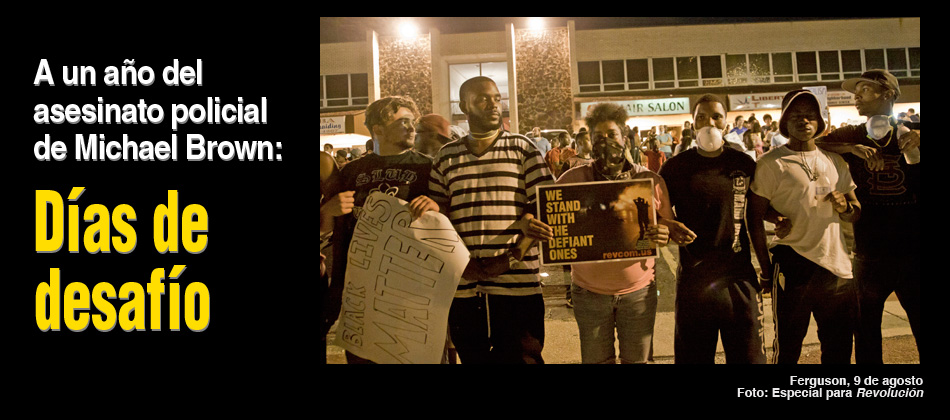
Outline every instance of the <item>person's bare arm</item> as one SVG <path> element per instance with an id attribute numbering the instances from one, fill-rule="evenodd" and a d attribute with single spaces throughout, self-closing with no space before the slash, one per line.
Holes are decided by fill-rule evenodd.
<path id="1" fill-rule="evenodd" d="M 846 194 L 843 194 L 837 191 L 832 191 L 825 199 L 831 202 L 834 211 L 838 213 L 841 220 L 852 223 L 858 220 L 861 214 L 861 205 L 853 191 Z"/>
<path id="2" fill-rule="evenodd" d="M 669 239 L 675 242 L 680 246 L 690 245 L 697 237 L 697 235 L 681 222 L 671 219 L 661 218 L 658 223 L 666 225 L 669 231 Z"/>
<path id="3" fill-rule="evenodd" d="M 408 204 L 413 220 L 414 220 L 420 217 L 427 211 L 433 211 L 440 212 L 441 208 L 434 200 L 424 195 L 420 195 L 413 199 Z"/>
<path id="4" fill-rule="evenodd" d="M 351 213 L 354 207 L 354 191 L 345 191 L 336 195 L 321 206 L 320 211 L 320 229 L 321 233 L 327 232 L 333 230 L 334 225 L 333 218 Z"/>
<path id="5" fill-rule="evenodd" d="M 647 226 L 644 238 L 653 242 L 659 246 L 667 246 L 670 239 L 670 231 L 668 225 L 661 223 L 651 225 Z"/>
<path id="6" fill-rule="evenodd" d="M 901 134 L 898 140 L 899 141 L 899 145 L 902 151 L 906 151 L 915 147 L 920 147 L 920 141 L 919 132 L 915 130 L 910 130 L 902 135 Z"/>
<path id="7" fill-rule="evenodd" d="M 769 208 L 770 201 L 754 193 L 748 192 L 748 204 L 746 216 L 747 229 L 750 237 L 750 241 L 760 266 L 759 280 L 762 288 L 767 290 L 771 288 L 772 276 L 770 253 L 769 254 L 764 225 L 765 216 Z"/>
<path id="8" fill-rule="evenodd" d="M 791 220 L 780 213 L 770 206 L 769 206 L 765 215 L 764 220 L 775 225 L 775 236 L 780 239 L 788 235 L 792 226 Z"/>
<path id="9" fill-rule="evenodd" d="M 863 145 L 852 143 L 828 142 L 821 139 L 816 139 L 816 145 L 821 149 L 841 155 L 850 153 L 866 161 L 868 169 L 872 171 L 880 171 L 884 166 L 883 158 L 878 149 Z"/>

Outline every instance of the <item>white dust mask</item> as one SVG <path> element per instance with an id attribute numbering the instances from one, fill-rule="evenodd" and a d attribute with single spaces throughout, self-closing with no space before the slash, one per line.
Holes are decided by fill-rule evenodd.
<path id="1" fill-rule="evenodd" d="M 868 136 L 869 137 L 875 140 L 881 140 L 889 134 L 892 128 L 891 126 L 889 117 L 885 115 L 876 115 L 868 118 L 866 125 Z"/>
<path id="2" fill-rule="evenodd" d="M 713 126 L 707 126 L 700 129 L 697 133 L 697 146 L 701 149 L 707 152 L 714 152 L 720 149 L 723 144 L 722 132 L 717 128 Z"/>

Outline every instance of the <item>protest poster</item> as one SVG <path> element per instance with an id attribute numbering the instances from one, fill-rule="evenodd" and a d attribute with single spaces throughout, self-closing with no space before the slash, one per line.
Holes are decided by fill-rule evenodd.
<path id="1" fill-rule="evenodd" d="M 555 265 L 652 258 L 658 255 L 657 247 L 653 242 L 643 238 L 648 226 L 657 222 L 653 200 L 653 179 L 638 179 L 634 180 L 594 182 L 543 186 L 538 187 L 538 213 L 540 218 L 554 229 L 554 239 L 541 242 L 541 265 Z"/>
<path id="2" fill-rule="evenodd" d="M 378 363 L 405 364 L 433 364 L 441 361 L 446 339 L 448 313 L 461 275 L 469 260 L 469 252 L 447 217 L 431 210 L 413 221 L 405 201 L 379 192 L 373 192 L 366 200 L 358 219 L 349 249 L 341 311 L 336 334 L 337 345 L 358 356 Z"/>

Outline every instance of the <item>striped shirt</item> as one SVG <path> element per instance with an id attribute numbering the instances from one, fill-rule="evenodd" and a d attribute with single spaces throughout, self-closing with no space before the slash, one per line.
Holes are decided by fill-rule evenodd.
<path id="1" fill-rule="evenodd" d="M 502 255 L 515 245 L 522 231 L 515 225 L 526 212 L 536 213 L 536 186 L 554 183 L 553 178 L 543 158 L 533 142 L 521 135 L 504 132 L 480 155 L 475 155 L 466 145 L 473 140 L 470 135 L 444 145 L 435 159 L 430 178 L 430 197 L 447 209 L 449 218 L 468 248 L 472 258 L 484 258 Z M 494 278 L 478 281 L 462 277 L 455 297 L 472 297 L 476 292 L 512 296 L 527 296 L 541 293 L 539 273 L 539 250 L 535 245 L 521 261 L 511 260 L 509 270 Z"/>

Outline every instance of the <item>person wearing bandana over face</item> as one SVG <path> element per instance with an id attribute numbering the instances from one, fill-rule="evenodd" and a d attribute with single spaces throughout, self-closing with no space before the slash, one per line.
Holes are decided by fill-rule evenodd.
<path id="1" fill-rule="evenodd" d="M 779 364 L 796 364 L 800 358 L 802 345 L 812 314 L 817 324 L 822 364 L 849 364 L 851 360 L 853 337 L 857 319 L 857 296 L 853 281 L 852 264 L 841 227 L 842 222 L 854 222 L 860 218 L 861 206 L 854 191 L 857 187 L 842 156 L 816 148 L 815 138 L 825 127 L 818 98 L 806 89 L 790 91 L 783 99 L 779 125 L 781 132 L 789 138 L 789 143 L 766 154 L 758 161 L 749 199 L 748 221 L 751 238 L 760 266 L 762 287 L 771 285 L 775 340 L 773 344 L 773 362 Z M 791 218 L 791 230 L 784 236 L 776 239 L 767 247 L 763 221 L 770 205 L 779 213 Z"/>
<path id="2" fill-rule="evenodd" d="M 745 220 L 746 194 L 757 165 L 749 155 L 724 145 L 722 133 L 725 127 L 725 112 L 722 100 L 713 95 L 704 95 L 693 106 L 694 125 L 697 135 L 696 146 L 676 155 L 662 167 L 660 174 L 667 184 L 677 223 L 671 225 L 670 239 L 679 246 L 679 265 L 677 275 L 675 307 L 674 354 L 676 364 L 713 364 L 720 335 L 728 364 L 766 364 L 762 318 L 762 296 L 753 265 Z"/>
<path id="3" fill-rule="evenodd" d="M 657 303 L 657 294 L 654 269 L 655 258 L 636 261 L 603 262 L 571 265 L 572 284 L 571 288 L 575 316 L 580 334 L 582 363 L 616 363 L 614 340 L 615 331 L 619 341 L 620 363 L 646 363 L 650 355 Z M 626 158 L 629 145 L 621 130 L 627 119 L 627 112 L 617 104 L 603 103 L 595 106 L 587 116 L 586 123 L 591 133 L 593 162 L 572 168 L 564 173 L 555 183 L 563 184 L 615 180 L 654 179 L 654 205 L 661 223 L 648 226 L 644 238 L 663 247 L 669 242 L 669 229 L 662 221 L 673 219 L 665 183 L 659 175 L 642 166 L 630 163 Z"/>

